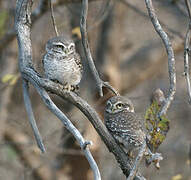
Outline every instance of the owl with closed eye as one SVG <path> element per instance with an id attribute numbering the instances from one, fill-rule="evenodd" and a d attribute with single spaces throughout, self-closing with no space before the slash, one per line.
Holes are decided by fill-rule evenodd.
<path id="1" fill-rule="evenodd" d="M 46 78 L 58 82 L 63 85 L 68 91 L 72 90 L 76 88 L 80 82 L 82 75 L 82 66 L 79 54 L 76 52 L 74 43 L 70 38 L 63 36 L 58 36 L 60 37 L 55 37 L 49 40 L 46 44 L 46 53 L 43 58 L 43 65 L 45 73 Z"/>
<path id="2" fill-rule="evenodd" d="M 124 151 L 130 155 L 133 151 L 134 150 L 139 148 L 145 141 L 146 135 L 145 136 L 144 125 L 144 121 L 134 112 L 134 108 L 132 102 L 128 99 L 124 97 L 120 96 L 113 96 L 107 101 L 104 114 L 104 122 L 108 130 L 114 138 L 119 145 L 124 149 Z"/>

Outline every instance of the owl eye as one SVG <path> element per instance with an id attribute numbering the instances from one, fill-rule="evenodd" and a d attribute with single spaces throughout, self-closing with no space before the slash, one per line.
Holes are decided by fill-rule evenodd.
<path id="1" fill-rule="evenodd" d="M 73 50 L 74 49 L 74 45 L 73 44 L 69 46 L 69 50 Z"/>
<path id="2" fill-rule="evenodd" d="M 55 46 L 65 52 L 65 50 L 64 46 L 60 45 L 57 45 Z"/>
<path id="3" fill-rule="evenodd" d="M 112 106 L 110 102 L 109 101 L 106 105 L 108 108 Z"/>
<path id="4" fill-rule="evenodd" d="M 125 106 L 121 103 L 119 103 L 116 105 L 117 109 L 120 109 Z"/>

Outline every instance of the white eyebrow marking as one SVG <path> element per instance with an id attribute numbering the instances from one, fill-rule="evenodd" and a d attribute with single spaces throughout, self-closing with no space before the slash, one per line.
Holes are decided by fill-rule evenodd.
<path id="1" fill-rule="evenodd" d="M 112 105 L 112 104 L 109 100 L 107 103 L 107 105 L 113 106 Z"/>
<path id="2" fill-rule="evenodd" d="M 76 44 L 72 43 L 69 45 L 69 49 L 71 46 L 76 46 L 74 45 Z"/>
<path id="3" fill-rule="evenodd" d="M 66 47 L 63 43 L 59 42 L 54 42 L 53 45 L 60 45 L 66 48 Z"/>

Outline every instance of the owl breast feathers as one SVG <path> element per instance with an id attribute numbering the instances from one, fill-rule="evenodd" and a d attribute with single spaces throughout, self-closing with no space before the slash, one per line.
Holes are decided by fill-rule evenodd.
<path id="1" fill-rule="evenodd" d="M 114 96 L 107 101 L 107 104 L 105 109 L 104 118 L 105 124 L 107 128 L 112 135 L 120 146 L 121 146 L 128 152 L 138 148 L 143 144 L 145 140 L 144 123 L 143 119 L 142 119 L 134 112 L 134 108 L 133 105 L 130 100 L 120 96 Z"/>
<path id="2" fill-rule="evenodd" d="M 44 56 L 43 61 L 43 65 L 46 77 L 52 80 L 55 80 L 59 82 L 64 85 L 71 86 L 75 86 L 79 84 L 82 76 L 82 66 L 79 54 L 75 51 L 75 45 L 73 41 L 65 37 L 61 36 L 59 37 L 53 38 L 48 41 L 46 45 L 46 53 Z"/>

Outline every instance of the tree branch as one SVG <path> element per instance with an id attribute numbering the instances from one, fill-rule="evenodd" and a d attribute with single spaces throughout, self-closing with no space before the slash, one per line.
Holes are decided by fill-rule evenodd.
<path id="1" fill-rule="evenodd" d="M 159 35 L 163 42 L 166 49 L 166 50 L 168 57 L 168 65 L 169 75 L 170 85 L 169 89 L 168 96 L 166 99 L 164 104 L 161 109 L 159 113 L 159 117 L 166 113 L 172 101 L 173 101 L 176 90 L 176 74 L 175 63 L 174 52 L 172 48 L 172 46 L 167 34 L 164 32 L 161 26 L 155 13 L 155 11 L 152 4 L 152 0 L 145 0 L 146 5 L 148 12 L 149 15 L 152 23 L 156 31 Z"/>
<path id="2" fill-rule="evenodd" d="M 32 68 L 32 57 L 31 40 L 30 38 L 31 16 L 32 0 L 17 0 L 16 8 L 15 21 L 15 28 L 17 33 L 17 37 L 19 48 L 19 68 L 21 72 L 23 78 L 25 78 L 23 74 L 25 72 L 25 68 Z M 34 86 L 40 95 L 46 105 L 62 122 L 65 126 L 74 136 L 80 145 L 82 150 L 84 153 L 93 171 L 95 180 L 101 180 L 101 177 L 97 165 L 86 145 L 87 144 L 80 133 L 73 125 L 70 121 L 56 106 L 52 101 L 44 89 L 37 84 L 34 80 L 35 79 L 30 79 L 30 81 Z M 28 96 L 28 88 L 26 82 L 27 81 L 23 81 L 23 86 L 25 94 L 24 94 L 27 111 L 33 123 L 35 122 L 33 115 L 32 110 Z M 35 131 L 35 134 L 39 132 Z"/>
<path id="3" fill-rule="evenodd" d="M 50 0 L 50 5 L 51 13 L 51 17 L 54 29 L 56 36 L 59 36 L 58 29 L 57 31 L 56 21 L 54 15 L 54 11 L 53 7 L 52 0 Z"/>
<path id="4" fill-rule="evenodd" d="M 81 14 L 80 27 L 82 38 L 82 42 L 84 49 L 85 55 L 89 65 L 91 71 L 96 81 L 96 83 L 100 96 L 103 96 L 103 92 L 102 88 L 105 87 L 111 90 L 114 94 L 119 95 L 117 91 L 107 82 L 104 82 L 104 81 L 100 79 L 98 72 L 96 69 L 92 56 L 90 50 L 88 41 L 87 32 L 87 23 L 88 5 L 88 0 L 82 0 L 82 9 Z"/>
<path id="5" fill-rule="evenodd" d="M 41 151 L 42 152 L 44 153 L 46 151 L 41 137 L 40 133 L 36 124 L 36 123 L 33 112 L 30 99 L 29 94 L 29 90 L 28 83 L 24 78 L 23 80 L 23 84 L 22 82 L 23 88 L 23 93 L 24 101 L 25 105 L 29 120 L 29 122 L 33 130 L 34 134 L 37 144 Z"/>
<path id="6" fill-rule="evenodd" d="M 189 98 L 188 102 L 191 104 L 191 88 L 190 79 L 189 64 L 189 58 L 190 46 L 191 30 L 191 5 L 190 0 L 185 0 L 185 2 L 189 16 L 189 23 L 188 28 L 186 34 L 184 45 L 184 73 L 187 85 L 188 96 Z"/>
<path id="7" fill-rule="evenodd" d="M 64 91 L 63 86 L 52 81 L 48 79 L 42 78 L 34 69 L 32 63 L 32 54 L 30 34 L 30 30 L 31 24 L 30 17 L 32 4 L 32 0 L 17 0 L 15 23 L 15 27 L 17 32 L 17 36 L 19 48 L 19 68 L 21 72 L 23 78 L 27 80 L 28 82 L 32 83 L 49 109 L 60 119 L 73 134 L 77 139 L 80 145 L 85 152 L 86 155 L 94 172 L 94 177 L 99 179 L 98 175 L 99 175 L 98 169 L 91 156 L 89 151 L 85 148 L 87 143 L 82 139 L 77 129 L 76 130 L 69 120 L 55 105 L 49 97 L 46 91 L 51 92 L 67 100 L 72 103 L 81 110 L 90 121 L 106 145 L 109 150 L 114 154 L 116 159 L 120 165 L 123 172 L 126 176 L 128 176 L 133 166 L 133 163 L 115 141 L 102 122 L 98 115 L 92 107 L 85 101 L 73 92 Z M 137 180 L 145 180 L 145 178 L 138 173 L 137 174 L 134 179 Z"/>
<path id="8" fill-rule="evenodd" d="M 61 121 L 64 125 L 74 136 L 77 141 L 80 145 L 81 149 L 84 153 L 93 171 L 94 175 L 94 179 L 97 180 L 101 180 L 100 172 L 99 171 L 98 167 L 89 150 L 87 147 L 88 144 L 90 144 L 89 142 L 85 141 L 80 133 L 71 122 L 64 114 L 53 102 L 50 98 L 46 91 L 42 88 L 38 86 L 35 82 L 34 80 L 33 82 L 32 82 L 42 99 L 45 104 L 51 112 L 55 114 Z"/>
<path id="9" fill-rule="evenodd" d="M 146 146 L 146 140 L 141 147 L 137 156 L 135 160 L 135 162 L 133 168 L 132 168 L 128 178 L 126 179 L 129 180 L 133 180 L 135 176 L 139 165 L 143 157 L 147 147 Z"/>

